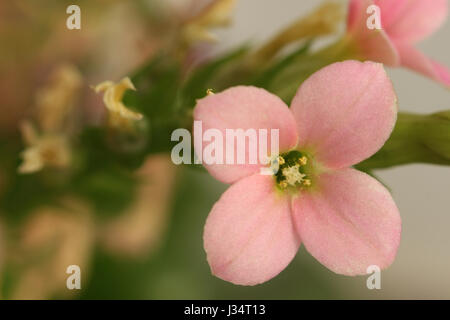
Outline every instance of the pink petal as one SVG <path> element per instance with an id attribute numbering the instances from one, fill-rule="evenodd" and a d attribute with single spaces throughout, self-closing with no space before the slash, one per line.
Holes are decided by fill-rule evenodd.
<path id="1" fill-rule="evenodd" d="M 386 34 L 383 30 L 371 30 L 365 27 L 364 32 L 360 33 L 356 39 L 357 43 L 359 47 L 361 57 L 365 60 L 379 62 L 392 67 L 395 67 L 399 65 L 399 56 L 396 50 L 394 45 Z"/>
<path id="2" fill-rule="evenodd" d="M 315 192 L 302 194 L 293 200 L 293 208 L 295 224 L 301 239 L 309 253 L 325 266 L 336 273 L 347 275 L 359 275 L 366 274 L 367 268 L 372 265 L 376 265 L 382 269 L 388 267 L 394 260 L 400 240 L 401 230 L 401 219 L 397 208 L 391 196 L 386 188 L 367 174 L 348 168 L 325 174 L 319 178 L 318 188 Z"/>
<path id="3" fill-rule="evenodd" d="M 401 64 L 406 67 L 421 73 L 430 78 L 441 83 L 447 87 L 450 87 L 450 71 L 445 67 L 427 57 L 422 53 L 415 48 L 407 44 L 402 44 L 398 43 L 397 47 L 401 56 Z"/>
<path id="4" fill-rule="evenodd" d="M 390 66 L 398 66 L 399 62 L 399 57 L 394 45 L 384 30 L 369 29 L 367 26 L 367 20 L 369 16 L 366 11 L 369 6 L 373 4 L 373 1 L 369 0 L 350 0 L 347 29 L 349 34 L 355 43 L 356 49 L 363 60 L 369 60 L 383 63 Z"/>
<path id="5" fill-rule="evenodd" d="M 375 0 L 375 4 L 379 6 L 381 10 L 381 18 L 383 28 L 394 41 L 413 42 L 419 41 L 433 33 L 441 26 L 446 19 L 448 8 L 447 0 Z"/>
<path id="6" fill-rule="evenodd" d="M 267 129 L 267 151 L 271 150 L 270 138 L 271 134 L 270 129 L 279 129 L 279 151 L 288 150 L 296 146 L 297 140 L 296 124 L 289 109 L 281 99 L 263 89 L 252 87 L 239 86 L 228 89 L 220 93 L 208 96 L 198 101 L 194 113 L 194 120 L 202 120 L 203 132 L 211 128 L 220 130 L 225 140 L 226 135 L 225 129 L 241 129 L 245 130 L 250 129 Z M 231 183 L 257 172 L 261 166 L 260 162 L 252 165 L 249 161 L 249 143 L 246 143 L 245 164 L 215 164 L 209 165 L 204 163 L 205 167 L 214 177 L 223 182 L 227 183 Z M 202 150 L 209 142 L 196 146 L 196 155 L 201 154 Z M 235 143 L 234 155 L 236 156 L 237 143 Z M 234 163 L 238 163 L 236 157 Z M 223 146 L 227 145 L 224 140 Z M 226 150 L 223 153 L 225 158 Z"/>
<path id="7" fill-rule="evenodd" d="M 393 129 L 397 115 L 396 97 L 392 85 L 381 64 L 370 62 L 345 61 L 329 65 L 314 74 L 302 84 L 293 101 L 291 109 L 298 124 L 299 140 L 299 148 L 312 152 L 316 160 L 330 168 L 343 168 L 358 163 L 372 155 L 383 146 Z"/>
<path id="8" fill-rule="evenodd" d="M 298 250 L 300 243 L 293 225 L 290 207 L 289 198 L 276 192 L 273 177 L 257 174 L 243 179 L 230 187 L 214 206 L 207 219 L 204 232 L 204 244 L 209 264 L 214 275 L 224 280 L 241 285 L 254 285 L 265 282 L 279 274 L 290 262 Z"/>
<path id="9" fill-rule="evenodd" d="M 366 11 L 369 6 L 374 4 L 374 0 L 350 0 L 349 5 L 347 19 L 347 30 L 350 32 L 356 32 L 360 30 L 361 26 L 366 26 L 367 17 Z"/>

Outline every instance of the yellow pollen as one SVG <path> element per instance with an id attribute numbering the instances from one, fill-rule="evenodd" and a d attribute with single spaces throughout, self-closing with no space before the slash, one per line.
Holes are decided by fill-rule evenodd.
<path id="1" fill-rule="evenodd" d="M 285 164 L 285 161 L 283 157 L 279 156 L 278 156 L 277 160 L 279 165 L 281 165 Z"/>
<path id="2" fill-rule="evenodd" d="M 299 165 L 306 165 L 308 161 L 308 160 L 306 156 L 302 156 L 298 161 Z"/>
<path id="3" fill-rule="evenodd" d="M 307 179 L 306 179 L 302 181 L 302 184 L 305 186 L 310 186 L 311 184 L 311 180 Z"/>
<path id="4" fill-rule="evenodd" d="M 286 179 L 286 181 L 289 185 L 294 186 L 298 183 L 302 183 L 304 178 L 306 175 L 300 172 L 299 169 L 299 165 L 294 165 L 296 166 L 284 168 L 282 172 L 284 176 Z"/>

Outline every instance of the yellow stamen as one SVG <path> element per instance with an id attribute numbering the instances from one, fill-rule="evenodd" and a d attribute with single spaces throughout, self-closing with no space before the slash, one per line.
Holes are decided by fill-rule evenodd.
<path id="1" fill-rule="evenodd" d="M 282 172 L 285 178 L 287 183 L 292 186 L 296 186 L 297 183 L 302 183 L 302 182 L 306 175 L 300 172 L 299 170 L 299 166 L 297 164 L 296 166 L 284 168 Z"/>
<path id="2" fill-rule="evenodd" d="M 279 184 L 281 188 L 285 189 L 286 187 L 287 189 L 288 183 L 285 181 L 281 181 Z"/>
<path id="3" fill-rule="evenodd" d="M 298 161 L 299 165 L 300 165 L 302 166 L 307 164 L 308 160 L 306 156 L 302 156 Z"/>

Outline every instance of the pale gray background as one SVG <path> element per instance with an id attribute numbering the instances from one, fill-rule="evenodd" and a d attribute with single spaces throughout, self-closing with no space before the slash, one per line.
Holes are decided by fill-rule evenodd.
<path id="1" fill-rule="evenodd" d="M 365 286 L 365 278 L 332 277 L 325 275 L 342 290 L 342 297 L 363 298 L 450 298 L 450 168 L 416 164 L 377 172 L 378 176 L 392 189 L 393 195 L 401 212 L 403 223 L 402 239 L 396 260 L 390 268 L 382 272 L 382 290 L 368 290 Z M 221 50 L 238 45 L 247 40 L 262 41 L 269 38 L 281 28 L 297 18 L 307 13 L 313 8 L 321 3 L 321 1 L 294 0 L 239 0 L 235 13 L 233 26 L 229 29 L 217 32 L 220 37 Z M 450 91 L 426 78 L 404 69 L 388 69 L 399 98 L 400 110 L 427 113 L 446 109 L 450 109 Z M 448 22 L 431 37 L 422 42 L 419 46 L 425 53 L 447 66 L 450 66 L 450 22 Z M 305 254 L 301 254 L 304 258 L 308 259 Z"/>

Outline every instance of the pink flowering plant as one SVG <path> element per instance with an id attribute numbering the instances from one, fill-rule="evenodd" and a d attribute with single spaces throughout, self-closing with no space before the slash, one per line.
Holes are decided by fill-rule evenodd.
<path id="1" fill-rule="evenodd" d="M 165 287 L 166 272 L 179 272 L 183 281 L 194 279 L 209 289 L 223 281 L 214 282 L 214 276 L 237 285 L 253 286 L 273 279 L 291 263 L 299 250 L 305 250 L 317 260 L 313 268 L 325 267 L 335 274 L 350 276 L 365 275 L 373 265 L 383 270 L 394 264 L 403 230 L 400 215 L 388 185 L 379 181 L 376 170 L 412 164 L 450 166 L 450 108 L 427 114 L 408 113 L 385 69 L 403 67 L 412 70 L 446 93 L 450 85 L 450 70 L 417 48 L 422 40 L 432 36 L 447 20 L 448 0 L 350 0 L 344 5 L 325 1 L 263 43 L 246 43 L 233 49 L 215 50 L 214 45 L 222 39 L 215 29 L 229 27 L 237 0 L 202 0 L 185 9 L 166 9 L 169 2 L 136 0 L 123 5 L 133 12 L 127 27 L 114 23 L 122 21 L 121 10 L 111 11 L 114 24 L 94 28 L 100 35 L 84 35 L 90 25 L 67 33 L 80 36 L 79 43 L 68 47 L 66 33 L 38 36 L 28 30 L 50 30 L 33 19 L 36 5 L 1 3 L 1 11 L 23 19 L 9 27 L 27 35 L 18 46 L 2 45 L 4 61 L 16 63 L 7 76 L 0 75 L 0 100 L 10 111 L 2 113 L 0 144 L 0 298 L 25 297 L 28 292 L 27 280 L 50 287 L 35 291 L 52 298 L 65 284 L 49 282 L 48 269 L 63 274 L 54 264 L 67 256 L 60 250 L 52 261 L 46 260 L 52 239 L 69 239 L 59 244 L 80 245 L 83 250 L 66 250 L 83 253 L 83 265 L 87 265 L 98 243 L 107 248 L 129 254 L 156 248 L 158 242 L 167 251 L 149 258 L 152 274 L 146 282 Z M 231 131 L 244 133 L 245 139 L 231 145 L 222 139 Z M 133 288 L 144 283 L 138 274 L 134 282 L 122 281 Z M 114 298 L 129 298 L 120 290 L 106 290 L 106 295 L 120 292 Z M 267 147 L 263 150 L 249 142 L 254 137 Z M 229 185 L 222 195 L 213 192 L 224 184 Z M 41 256 L 43 263 L 37 273 L 33 266 Z M 96 276 L 110 273 L 96 265 Z M 0 41 L 16 39 L 6 31 Z M 187 175 L 175 175 L 175 164 Z M 41 211 L 52 213 L 44 219 L 38 219 Z M 19 103 L 29 106 L 31 110 L 15 108 Z M 244 292 L 240 286 L 231 286 L 235 292 Z M 402 241 L 402 246 L 409 247 L 415 244 Z M 79 3 L 88 11 L 87 0 Z M 175 206 L 167 205 L 173 195 Z M 402 211 L 403 222 L 410 213 Z M 71 228 L 77 220 L 84 224 Z M 36 57 L 28 57 L 36 49 Z"/>

